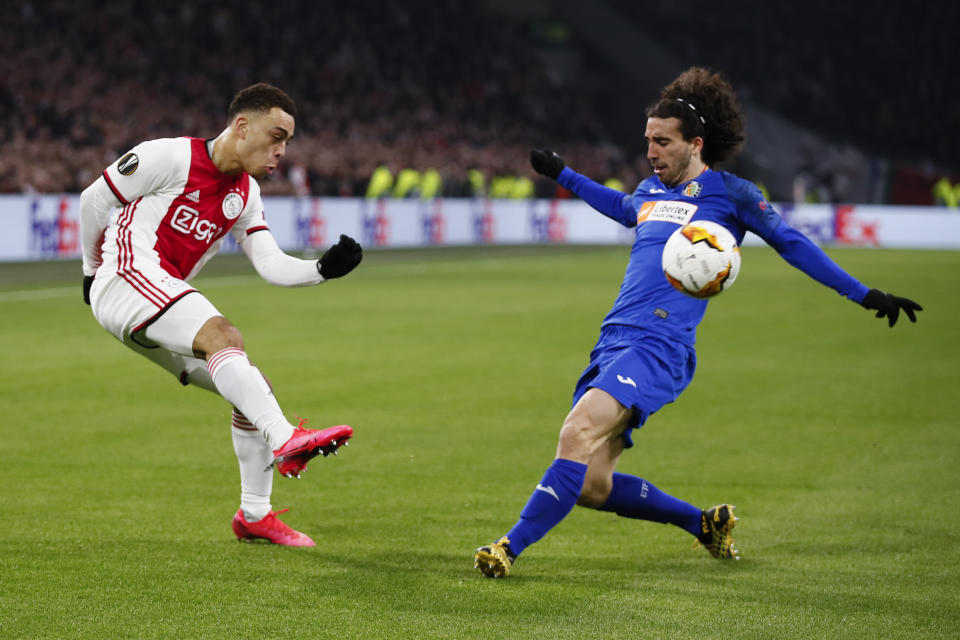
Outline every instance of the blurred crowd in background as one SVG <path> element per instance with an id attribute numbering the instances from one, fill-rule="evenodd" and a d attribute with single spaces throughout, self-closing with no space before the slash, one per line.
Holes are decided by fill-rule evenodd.
<path id="1" fill-rule="evenodd" d="M 739 0 L 735 2 L 700 2 L 693 0 L 653 0 L 640 12 L 636 0 L 606 0 L 646 34 L 683 59 L 684 64 L 700 64 L 722 70 L 735 86 L 741 99 L 768 108 L 842 146 L 848 145 L 889 162 L 890 172 L 887 199 L 902 200 L 915 193 L 955 207 L 960 193 L 960 157 L 955 148 L 960 132 L 956 71 L 960 53 L 956 32 L 960 22 L 960 4 L 946 0 L 932 0 L 923 3 L 808 0 L 801 2 L 769 2 L 765 0 Z M 832 155 L 814 147 L 804 159 L 806 180 L 842 197 L 842 150 Z"/>
<path id="2" fill-rule="evenodd" d="M 9 6 L 0 26 L 0 192 L 78 192 L 95 179 L 103 168 L 140 140 L 183 135 L 214 137 L 225 127 L 227 104 L 238 89 L 259 80 L 285 89 L 298 103 L 297 131 L 279 174 L 263 184 L 264 193 L 339 196 L 447 196 L 548 197 L 558 193 L 553 182 L 535 179 L 526 160 L 531 145 L 558 148 L 578 171 L 627 191 L 649 173 L 643 150 L 620 143 L 603 108 L 616 87 L 598 88 L 598 82 L 556 83 L 538 52 L 536 30 L 522 20 L 508 20 L 475 2 L 385 2 L 377 0 L 256 2 L 112 3 L 54 0 Z M 685 64 L 703 64 L 725 72 L 741 94 L 812 128 L 874 153 L 920 166 L 957 166 L 945 130 L 957 130 L 958 111 L 948 109 L 949 81 L 931 84 L 927 75 L 914 73 L 927 57 L 950 55 L 949 39 L 917 39 L 916 56 L 891 68 L 877 62 L 877 48 L 890 38 L 905 38 L 907 15 L 847 13 L 823 34 L 821 14 L 787 2 L 766 13 L 771 24 L 759 30 L 745 19 L 753 0 L 736 9 L 698 2 L 694 20 L 683 2 L 652 2 L 640 14 L 631 0 L 610 2 Z M 843 28 L 855 17 L 878 25 L 865 37 L 850 38 Z M 807 21 L 818 37 L 800 41 L 794 35 Z M 777 55 L 755 55 L 761 40 L 765 50 Z M 564 46 L 585 46 L 572 37 Z M 641 104 L 635 126 L 643 126 Z M 893 91 L 887 76 L 898 77 Z"/>

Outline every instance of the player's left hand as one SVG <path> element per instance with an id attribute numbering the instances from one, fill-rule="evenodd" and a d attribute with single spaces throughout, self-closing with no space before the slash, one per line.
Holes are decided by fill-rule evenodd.
<path id="1" fill-rule="evenodd" d="M 911 300 L 889 294 L 877 289 L 871 289 L 860 303 L 865 309 L 877 310 L 876 318 L 887 317 L 889 326 L 892 327 L 896 324 L 901 308 L 912 322 L 916 322 L 915 312 L 924 309 L 919 304 Z"/>
<path id="2" fill-rule="evenodd" d="M 90 291 L 92 284 L 94 280 L 94 276 L 83 276 L 83 300 L 87 305 L 91 305 L 90 296 Z"/>
<path id="3" fill-rule="evenodd" d="M 361 245 L 355 240 L 345 234 L 341 234 L 338 243 L 330 247 L 317 262 L 318 271 L 324 279 L 328 279 L 341 277 L 349 273 L 361 262 L 363 254 Z"/>

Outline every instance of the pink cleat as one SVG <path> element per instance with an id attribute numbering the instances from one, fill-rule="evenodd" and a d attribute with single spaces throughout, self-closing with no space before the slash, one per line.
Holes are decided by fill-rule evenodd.
<path id="1" fill-rule="evenodd" d="M 325 457 L 331 454 L 336 454 L 339 447 L 347 445 L 347 441 L 353 436 L 353 429 L 348 425 L 339 425 L 320 430 L 307 429 L 302 426 L 307 420 L 301 420 L 290 439 L 278 449 L 274 450 L 274 459 L 273 463 L 279 473 L 286 477 L 298 477 L 306 468 L 307 463 L 314 457 L 322 453 Z"/>
<path id="2" fill-rule="evenodd" d="M 289 510 L 283 509 L 278 512 L 271 510 L 263 519 L 250 523 L 245 520 L 242 510 L 238 510 L 233 519 L 232 524 L 233 530 L 239 541 L 259 539 L 264 539 L 277 545 L 309 547 L 315 546 L 314 541 L 308 536 L 291 528 L 280 520 L 277 516 Z"/>

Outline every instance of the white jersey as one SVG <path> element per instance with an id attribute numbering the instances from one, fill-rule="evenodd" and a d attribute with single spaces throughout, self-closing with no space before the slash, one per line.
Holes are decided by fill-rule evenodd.
<path id="1" fill-rule="evenodd" d="M 232 232 L 239 245 L 248 234 L 267 228 L 258 183 L 246 173 L 231 175 L 221 173 L 213 164 L 204 139 L 183 137 L 152 140 L 139 144 L 103 172 L 104 178 L 122 207 L 106 231 L 102 247 L 102 269 L 110 269 L 129 281 L 136 280 L 139 267 L 148 264 L 158 266 L 175 278 L 186 280 L 192 278 L 219 249 L 227 232 Z"/>
<path id="2" fill-rule="evenodd" d="M 80 229 L 83 247 L 83 275 L 95 277 L 90 290 L 91 307 L 100 325 L 124 342 L 152 323 L 183 297 L 195 292 L 187 283 L 220 248 L 227 232 L 231 232 L 260 275 L 270 283 L 282 286 L 305 286 L 324 281 L 315 260 L 304 260 L 282 253 L 265 222 L 258 184 L 247 173 L 223 174 L 216 168 L 208 152 L 208 144 L 204 139 L 183 137 L 174 139 L 159 139 L 140 143 L 104 171 L 102 176 L 81 194 Z M 186 317 L 179 353 L 189 354 L 194 334 L 205 319 L 219 314 L 212 305 L 193 301 L 179 312 Z"/>

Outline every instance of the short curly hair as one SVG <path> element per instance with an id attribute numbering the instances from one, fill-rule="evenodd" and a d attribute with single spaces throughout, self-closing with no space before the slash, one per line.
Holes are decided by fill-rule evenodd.
<path id="1" fill-rule="evenodd" d="M 275 86 L 265 83 L 258 83 L 243 89 L 236 94 L 229 105 L 228 114 L 228 120 L 232 121 L 239 113 L 246 111 L 254 111 L 258 112 L 269 111 L 274 107 L 278 107 L 292 116 L 297 117 L 297 108 L 295 102 L 284 92 Z"/>
<path id="2" fill-rule="evenodd" d="M 720 74 L 702 67 L 691 67 L 682 73 L 661 91 L 659 100 L 647 109 L 647 117 L 667 118 L 674 117 L 681 121 L 680 129 L 685 141 L 700 136 L 704 141 L 701 157 L 707 165 L 724 162 L 738 153 L 745 139 L 743 114 L 738 100 L 731 86 Z"/>

